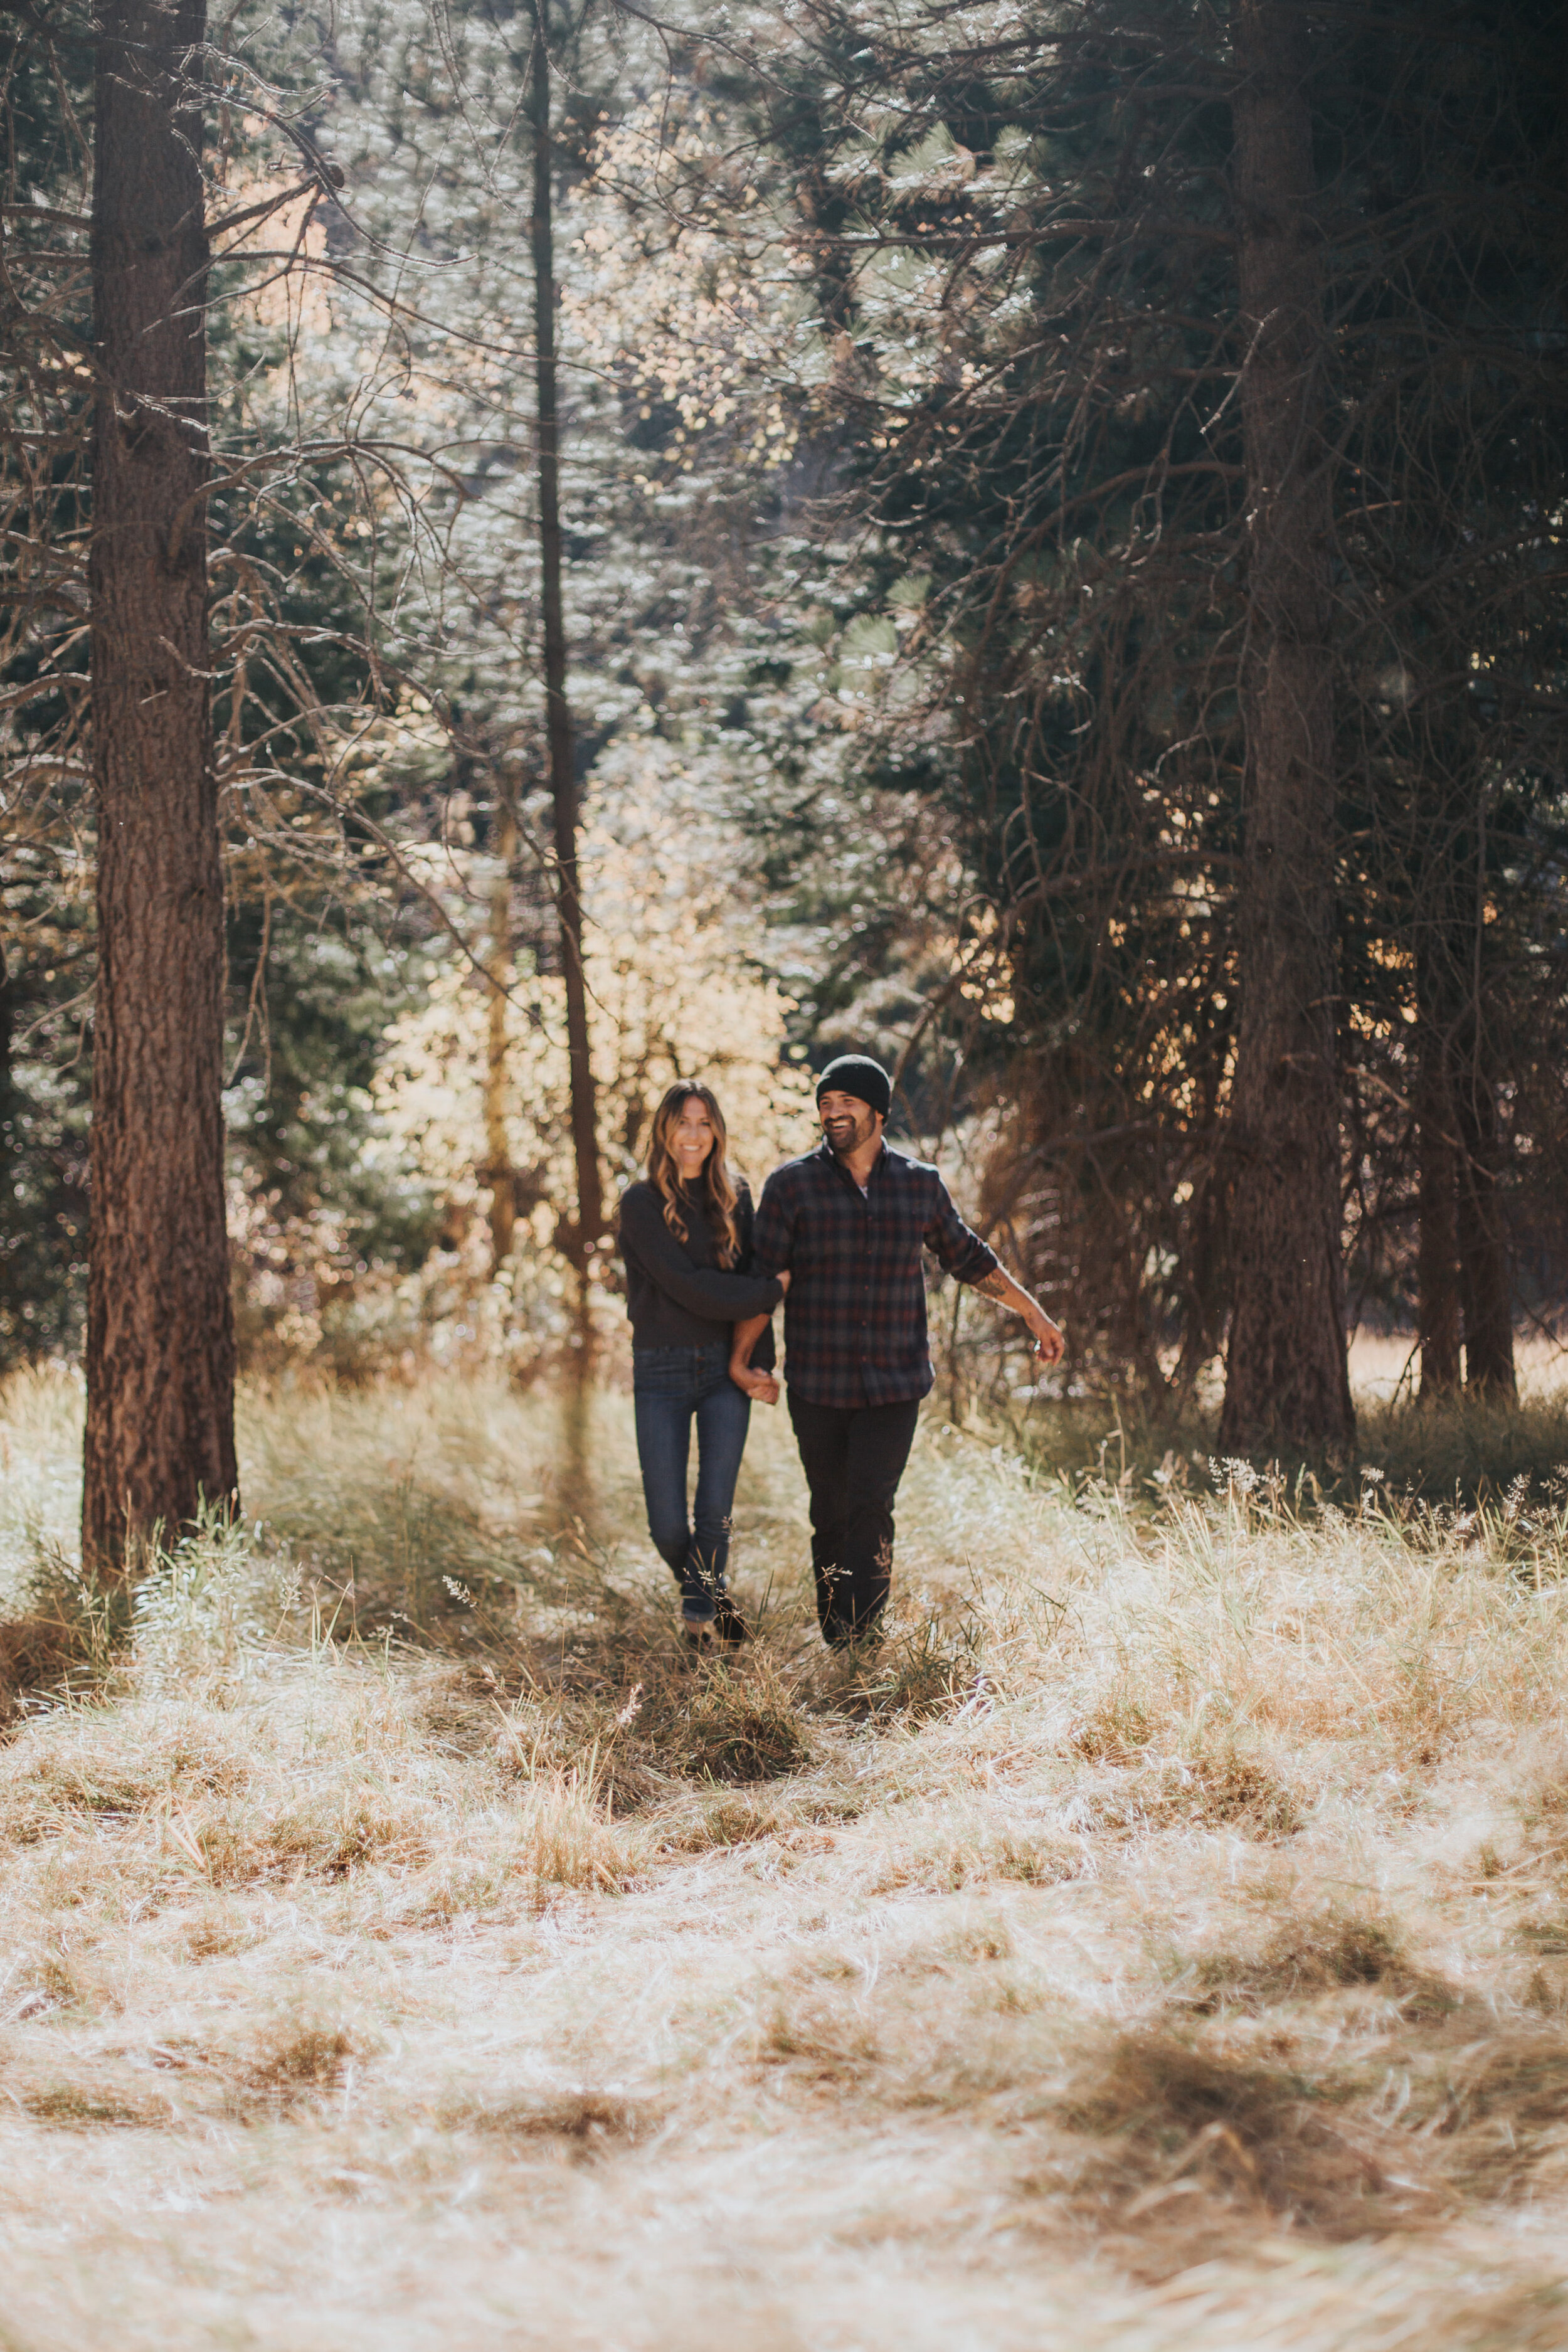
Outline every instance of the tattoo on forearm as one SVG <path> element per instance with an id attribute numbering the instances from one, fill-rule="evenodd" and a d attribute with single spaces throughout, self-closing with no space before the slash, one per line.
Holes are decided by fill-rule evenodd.
<path id="1" fill-rule="evenodd" d="M 1010 1279 L 999 1266 L 991 1270 L 973 1286 L 980 1294 L 1004 1304 L 1015 1305 L 1010 1294 L 1013 1288 Z"/>

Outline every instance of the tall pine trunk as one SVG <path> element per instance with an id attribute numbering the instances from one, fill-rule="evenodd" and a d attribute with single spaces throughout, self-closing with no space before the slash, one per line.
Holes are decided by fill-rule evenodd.
<path id="1" fill-rule="evenodd" d="M 1437 831 L 1424 895 L 1416 958 L 1419 1188 L 1417 1282 L 1423 1395 L 1451 1393 L 1459 1388 L 1461 1338 L 1466 1390 L 1510 1399 L 1517 1394 L 1512 1333 L 1512 1265 L 1500 1188 L 1506 1155 L 1489 1038 L 1484 892 L 1484 832 L 1468 811 L 1461 821 Z"/>
<path id="2" fill-rule="evenodd" d="M 204 215 L 199 96 L 205 0 L 101 0 L 97 58 L 92 264 L 99 377 L 93 436 L 90 587 L 93 762 L 98 833 L 96 991 L 90 1160 L 90 1221 L 83 1558 L 111 1575 L 158 1523 L 171 1534 L 236 1493 L 233 1331 L 224 1200 L 222 1059 L 224 907 L 211 742 L 205 493 L 208 472 L 204 304 L 209 256 Z"/>
<path id="3" fill-rule="evenodd" d="M 1430 1400 L 1452 1395 L 1459 1386 L 1461 1323 L 1455 1108 L 1448 1083 L 1448 1058 L 1443 1024 L 1436 1008 L 1425 1004 L 1418 1007 L 1417 1155 L 1418 1159 L 1417 1313 L 1421 1398 Z"/>
<path id="4" fill-rule="evenodd" d="M 578 852 L 578 803 L 571 714 L 566 691 L 566 649 L 563 600 L 552 216 L 552 148 L 545 0 L 538 0 L 530 79 L 533 175 L 532 244 L 536 341 L 537 457 L 548 761 L 552 800 L 556 894 L 562 940 L 570 1077 L 570 1118 L 576 1181 L 575 1216 L 557 1222 L 559 1241 L 578 1274 L 579 1336 L 587 1339 L 587 1281 L 590 1260 L 604 1230 L 603 1193 L 598 1152 L 595 1081 L 591 1064 Z"/>
<path id="5" fill-rule="evenodd" d="M 1463 1298 L 1466 1391 L 1512 1401 L 1517 1395 L 1512 1329 L 1512 1268 L 1499 1186 L 1504 1157 L 1495 1092 L 1482 1059 L 1483 1016 L 1479 1006 L 1473 1012 L 1470 1052 L 1454 1085 L 1460 1139 L 1458 1200 L 1458 1246 Z"/>
<path id="6" fill-rule="evenodd" d="M 1231 1449 L 1343 1447 L 1354 1440 L 1344 1332 L 1334 993 L 1333 748 L 1330 484 L 1320 425 L 1324 335 L 1304 12 L 1286 0 L 1238 0 L 1233 15 L 1235 187 L 1244 363 L 1239 392 L 1248 496 L 1248 635 L 1242 679 L 1246 750 L 1246 835 L 1238 922 L 1242 1004 L 1232 1112 L 1232 1314 L 1221 1443 Z"/>
<path id="7" fill-rule="evenodd" d="M 509 1085 L 508 993 L 515 976 L 511 914 L 513 868 L 517 852 L 517 824 L 510 803 L 504 803 L 499 814 L 496 845 L 500 872 L 491 903 L 491 928 L 488 964 L 490 985 L 485 1089 L 486 1163 L 480 1173 L 490 1192 L 489 1214 L 492 1275 L 499 1275 L 511 1252 L 516 1223 L 516 1187 L 510 1155 L 507 1117 Z"/>
<path id="8" fill-rule="evenodd" d="M 13 1052 L 16 992 L 6 963 L 4 943 L 0 941 L 0 1370 L 6 1364 L 15 1335 L 15 1315 L 19 1303 L 13 1295 L 12 1261 L 17 1240 L 16 1160 L 19 1148 L 18 1108 L 14 1093 Z"/>

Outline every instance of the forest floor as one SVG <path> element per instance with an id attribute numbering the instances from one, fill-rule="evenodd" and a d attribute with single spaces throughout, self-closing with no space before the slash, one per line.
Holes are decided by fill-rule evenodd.
<path id="1" fill-rule="evenodd" d="M 1568 1562 L 1563 1495 L 1538 1483 L 1478 1511 L 1415 1508 L 1374 1478 L 1360 1501 L 1299 1517 L 1289 1494 L 1169 1457 L 1161 1475 L 1067 1479 L 931 1415 L 900 1506 L 897 1624 L 861 1669 L 825 1657 L 806 1619 L 803 1489 L 781 1415 L 758 1413 L 742 1481 L 735 1579 L 761 1635 L 731 1666 L 687 1664 L 639 1516 L 628 1400 L 514 1396 L 497 1384 L 247 1398 L 242 1428 L 247 1525 L 184 1549 L 149 1578 L 127 1641 L 70 1582 L 79 1392 L 62 1374 L 16 1379 L 0 1397 L 0 1607 L 13 1665 L 37 1672 L 56 1621 L 75 1643 L 74 1696 L 16 1698 L 0 1748 L 0 2347 L 6 2352 L 357 2352 L 521 2347 L 673 2352 L 1092 2347 L 1568 2347 Z"/>

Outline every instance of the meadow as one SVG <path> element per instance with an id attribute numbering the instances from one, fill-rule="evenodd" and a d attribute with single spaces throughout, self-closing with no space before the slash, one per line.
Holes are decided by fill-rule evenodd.
<path id="1" fill-rule="evenodd" d="M 691 1663 L 676 1642 L 670 1584 L 642 1531 L 626 1397 L 569 1398 L 477 1379 L 353 1391 L 255 1389 L 242 1410 L 246 1519 L 149 1562 L 132 1608 L 73 1580 L 79 1389 L 57 1371 L 16 1378 L 0 1396 L 0 1601 L 8 1686 L 0 1763 L 0 2345 L 7 2352 L 360 2352 L 533 2346 L 668 2352 L 1079 2347 L 1560 2347 L 1568 2342 L 1568 1402 L 1547 1393 L 1489 1422 L 1370 1404 L 1363 1473 L 1326 1490 L 1034 1407 L 1013 1435 L 928 1415 L 900 1502 L 897 1619 L 875 1658 L 826 1658 L 807 1614 L 803 1488 L 781 1415 L 758 1413 L 742 1480 L 735 1580 L 759 1637 L 730 1664 Z"/>

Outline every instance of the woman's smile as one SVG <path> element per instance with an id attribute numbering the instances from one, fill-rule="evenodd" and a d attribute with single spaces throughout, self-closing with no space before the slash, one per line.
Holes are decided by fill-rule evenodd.
<path id="1" fill-rule="evenodd" d="M 689 1097 L 669 1131 L 669 1146 L 682 1178 L 689 1179 L 700 1173 L 714 1146 L 716 1136 L 710 1118 L 699 1097 Z"/>

